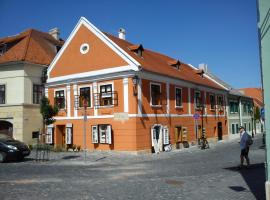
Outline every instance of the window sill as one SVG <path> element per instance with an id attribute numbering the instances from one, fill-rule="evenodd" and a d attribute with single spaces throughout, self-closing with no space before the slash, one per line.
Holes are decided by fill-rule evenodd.
<path id="1" fill-rule="evenodd" d="M 161 105 L 151 105 L 151 107 L 156 108 L 161 108 L 163 106 Z"/>
<path id="2" fill-rule="evenodd" d="M 175 109 L 183 109 L 183 106 L 175 106 Z"/>

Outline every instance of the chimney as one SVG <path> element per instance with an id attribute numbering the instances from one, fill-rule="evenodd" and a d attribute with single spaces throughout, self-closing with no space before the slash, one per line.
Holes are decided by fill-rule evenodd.
<path id="1" fill-rule="evenodd" d="M 55 27 L 57 28 L 54 28 L 50 30 L 49 29 L 49 34 L 55 38 L 57 40 L 59 40 L 60 32 L 59 28 Z"/>
<path id="2" fill-rule="evenodd" d="M 119 32 L 119 38 L 123 40 L 125 40 L 126 34 L 126 33 L 125 29 L 121 28 L 120 27 L 118 34 Z"/>
<path id="3" fill-rule="evenodd" d="M 201 63 L 203 64 L 199 64 L 199 69 L 205 71 L 203 72 L 208 72 L 208 68 L 207 64 Z"/>

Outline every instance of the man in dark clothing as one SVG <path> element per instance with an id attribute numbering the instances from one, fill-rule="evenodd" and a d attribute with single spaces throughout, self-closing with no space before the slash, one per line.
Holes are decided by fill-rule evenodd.
<path id="1" fill-rule="evenodd" d="M 247 167 L 249 167 L 250 163 L 249 156 L 248 158 L 249 148 L 249 143 L 248 145 L 249 136 L 247 132 L 246 132 L 244 127 L 242 126 L 240 126 L 239 129 L 241 139 L 240 140 L 240 150 L 241 148 L 240 161 L 241 163 L 239 167 L 241 168 L 243 167 L 244 159 L 245 158 L 247 163 Z"/>

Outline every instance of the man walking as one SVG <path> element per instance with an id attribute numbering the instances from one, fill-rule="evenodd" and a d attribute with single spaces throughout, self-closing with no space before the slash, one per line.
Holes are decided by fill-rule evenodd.
<path id="1" fill-rule="evenodd" d="M 247 167 L 249 167 L 250 163 L 249 156 L 248 158 L 249 148 L 249 136 L 247 132 L 246 132 L 244 127 L 242 126 L 240 126 L 239 129 L 241 139 L 240 140 L 240 150 L 241 148 L 240 161 L 241 163 L 239 167 L 241 169 L 243 167 L 244 159 L 245 158 L 247 163 Z"/>

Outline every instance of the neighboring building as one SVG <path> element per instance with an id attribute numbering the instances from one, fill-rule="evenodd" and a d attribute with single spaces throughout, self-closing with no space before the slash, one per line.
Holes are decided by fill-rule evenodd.
<path id="1" fill-rule="evenodd" d="M 86 148 L 94 150 L 143 151 L 150 152 L 154 149 L 162 151 L 168 143 L 177 147 L 187 143 L 195 144 L 205 128 L 207 137 L 215 141 L 227 138 L 227 124 L 225 108 L 225 96 L 227 92 L 223 87 L 203 75 L 202 71 L 190 65 L 185 64 L 180 61 L 150 50 L 145 49 L 142 45 L 135 45 L 125 40 L 125 31 L 120 29 L 118 38 L 102 32 L 82 17 L 77 24 L 61 50 L 52 62 L 48 70 L 48 78 L 45 92 L 51 102 L 58 105 L 60 110 L 54 124 L 47 127 L 47 143 L 63 146 L 76 144 L 83 147 L 84 141 L 84 105 L 87 106 L 86 113 L 87 117 L 86 126 Z"/>
<path id="2" fill-rule="evenodd" d="M 266 145 L 266 163 L 265 165 L 267 170 L 266 171 L 266 200 L 270 200 L 270 181 L 269 183 L 270 175 L 270 137 L 269 133 L 270 129 L 270 80 L 269 76 L 270 72 L 270 34 L 269 30 L 270 24 L 270 1 L 268 0 L 259 0 L 257 1 L 258 5 L 258 26 L 260 54 L 261 67 L 263 92 L 264 101 L 265 117 L 265 123 L 266 139 L 265 137 Z"/>
<path id="3" fill-rule="evenodd" d="M 261 112 L 262 113 L 264 108 L 263 103 L 262 89 L 260 88 L 242 88 L 238 90 L 245 95 L 250 97 L 253 98 L 254 110 L 253 110 L 255 122 L 256 124 L 256 133 L 262 133 L 264 130 L 264 116 L 261 116 Z M 259 117 L 261 118 L 259 119 L 255 119 Z"/>
<path id="4" fill-rule="evenodd" d="M 42 118 L 41 118 L 39 105 L 43 92 L 42 76 L 47 68 L 62 45 L 63 42 L 56 39 L 49 34 L 32 29 L 30 29 L 17 35 L 0 39 L 0 133 L 8 134 L 16 138 L 29 144 L 34 141 L 42 127 Z M 55 28 L 52 32 L 57 33 Z"/>
<path id="5" fill-rule="evenodd" d="M 253 134 L 255 127 L 253 112 L 253 102 L 252 98 L 247 95 L 245 95 L 236 89 L 232 88 L 229 84 L 225 82 L 210 72 L 209 71 L 206 64 L 200 64 L 198 68 L 202 70 L 205 72 L 205 76 L 211 79 L 222 86 L 226 91 L 227 89 L 226 100 L 226 111 L 227 115 L 226 116 L 228 121 L 227 126 L 228 124 L 228 132 L 229 136 L 231 139 L 236 138 L 240 138 L 239 132 L 238 128 L 239 130 L 240 125 L 245 127 L 247 131 L 251 134 Z"/>

